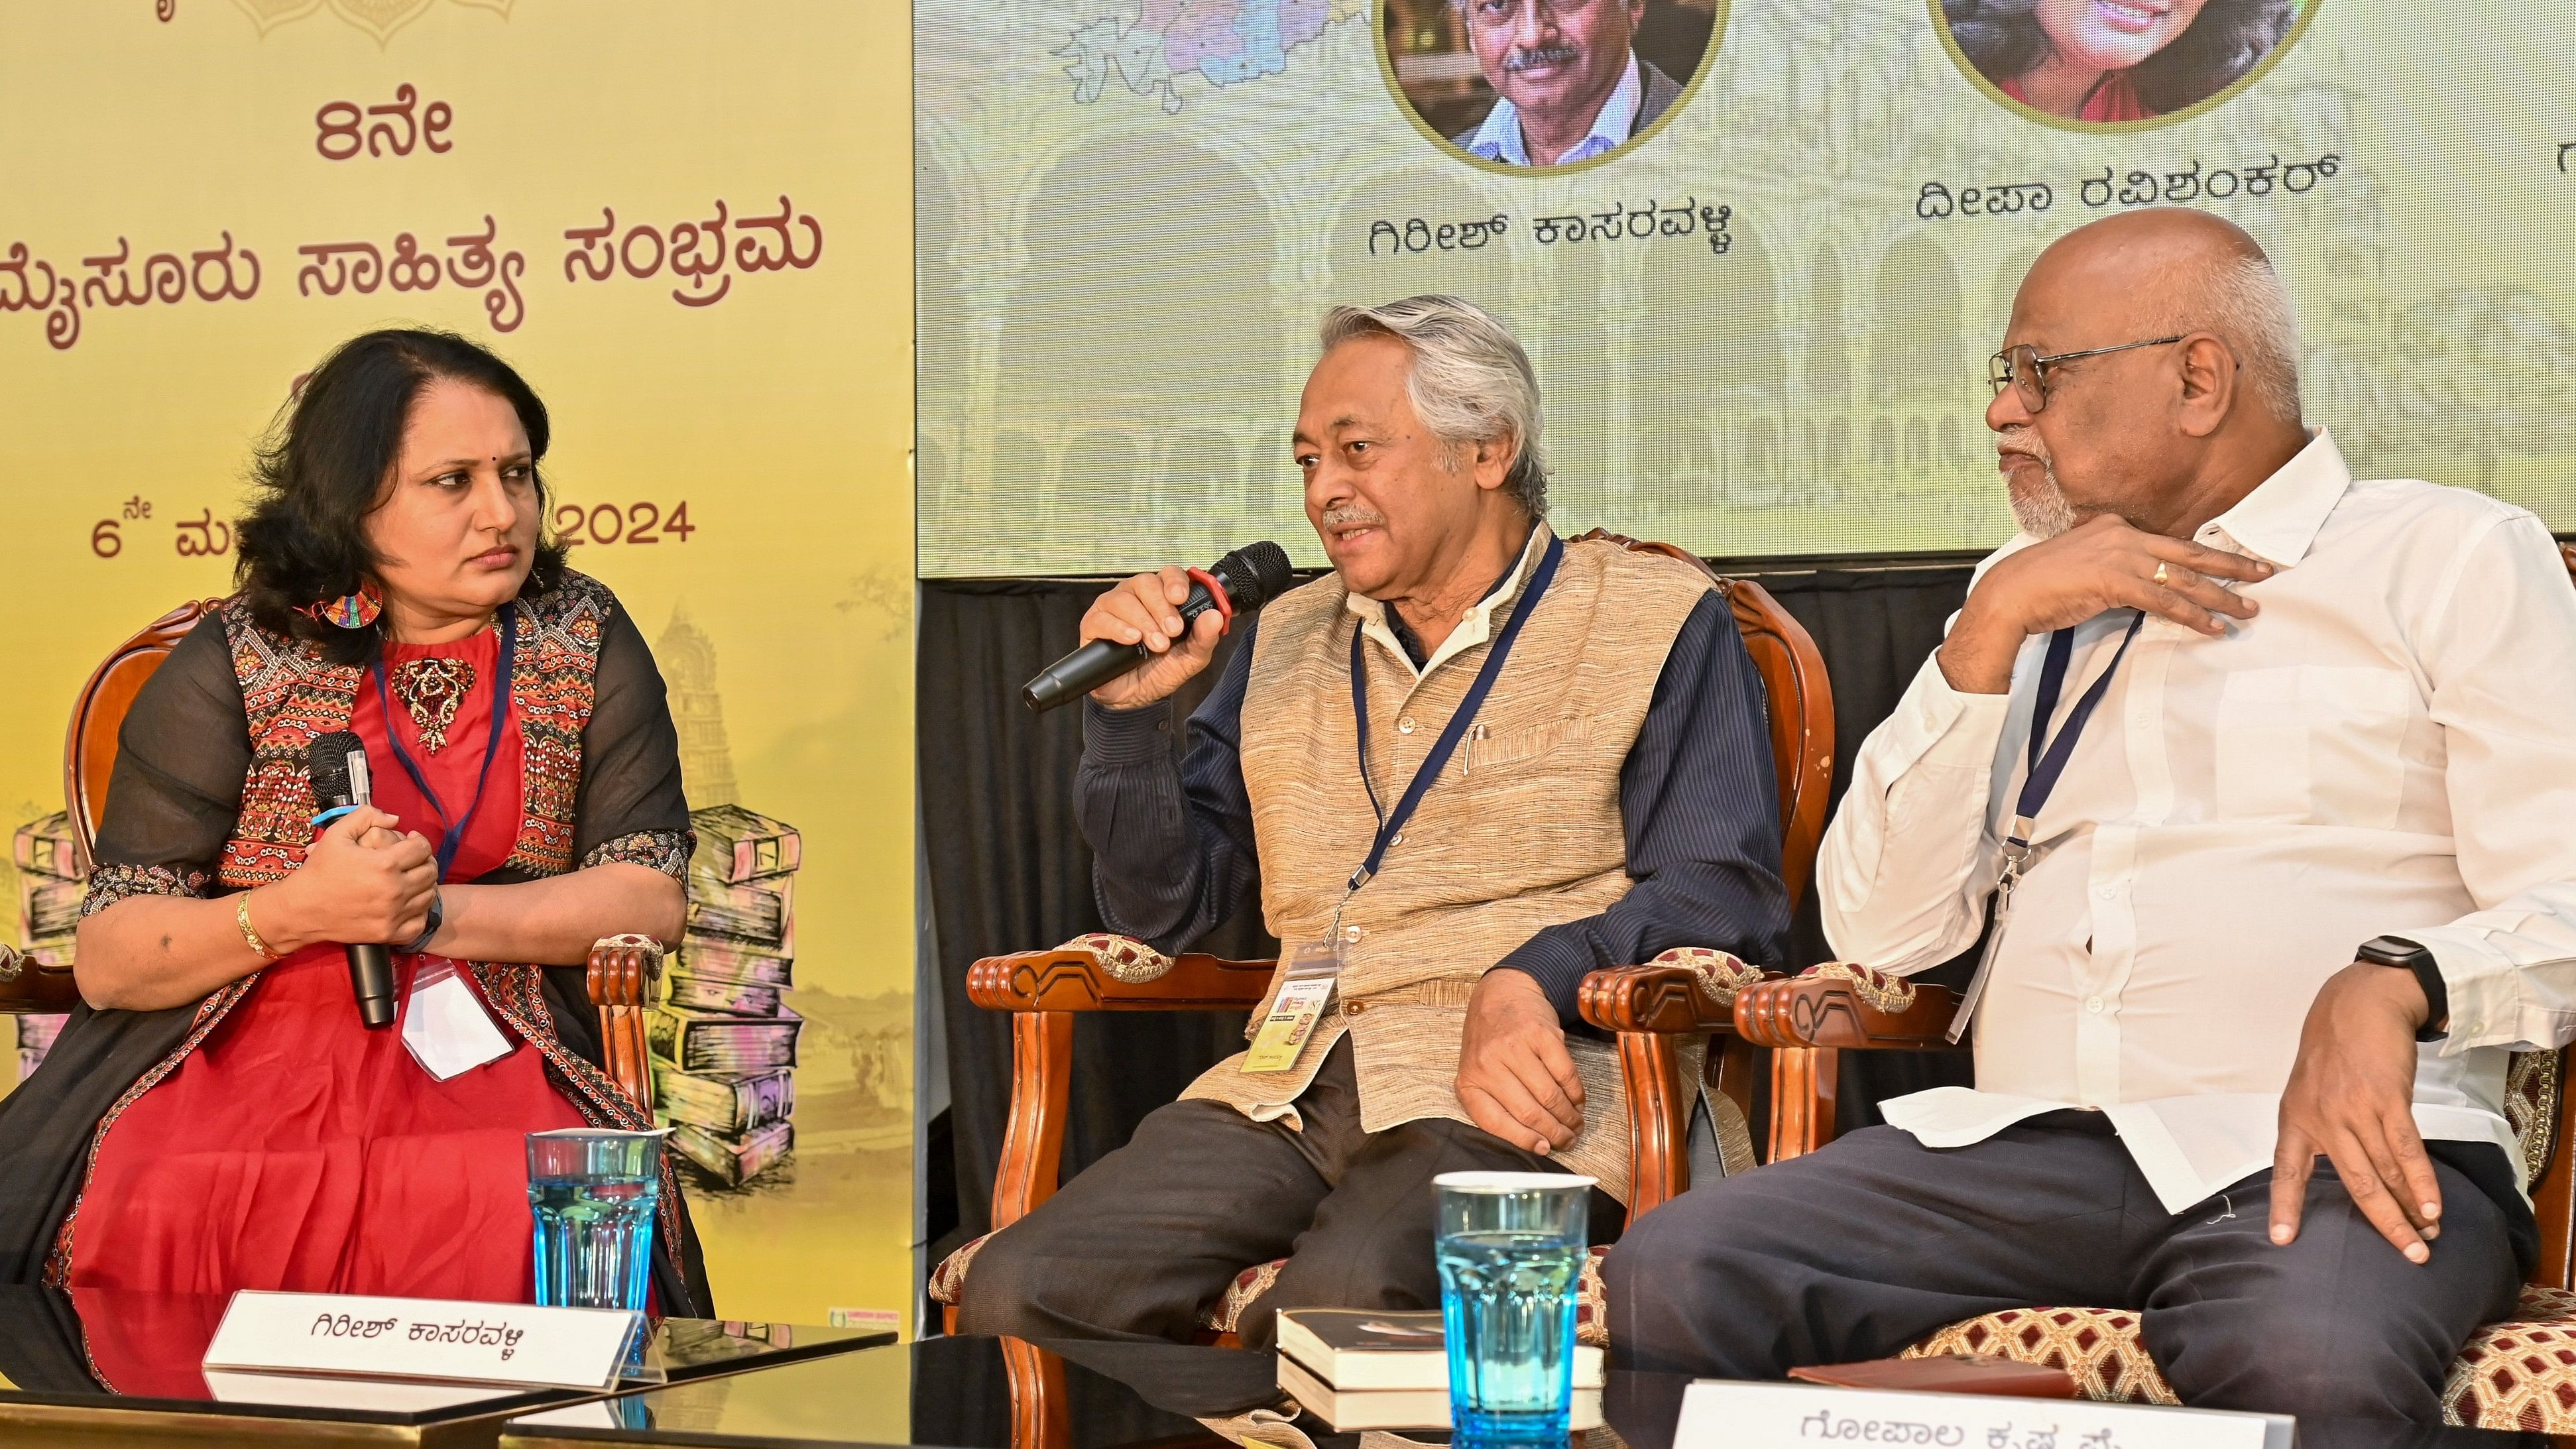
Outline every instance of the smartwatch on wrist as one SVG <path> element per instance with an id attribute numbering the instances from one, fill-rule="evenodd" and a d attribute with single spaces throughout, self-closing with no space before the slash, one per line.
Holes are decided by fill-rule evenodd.
<path id="1" fill-rule="evenodd" d="M 2425 1023 L 2416 1032 L 2417 1042 L 2437 1041 L 2446 1036 L 2448 1011 L 2447 990 L 2433 954 L 2421 944 L 2408 939 L 2390 936 L 2377 936 L 2359 946 L 2356 960 L 2412 971 L 2427 1002 L 2428 1010 Z"/>
<path id="2" fill-rule="evenodd" d="M 432 902 L 429 907 L 424 928 L 420 935 L 410 943 L 394 949 L 406 954 L 418 954 L 424 951 L 443 925 L 443 901 L 441 895 L 434 890 Z"/>

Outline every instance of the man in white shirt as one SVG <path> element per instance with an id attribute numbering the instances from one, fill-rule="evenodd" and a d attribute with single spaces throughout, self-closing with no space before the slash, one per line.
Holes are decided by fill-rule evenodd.
<path id="1" fill-rule="evenodd" d="M 1649 127 L 1680 95 L 1680 86 L 1667 73 L 1633 54 L 1633 36 L 1643 14 L 1644 0 L 1456 0 L 1466 21 L 1470 47 L 1497 99 L 1480 124 L 1453 138 L 1453 142 L 1476 157 L 1520 167 L 1568 165 L 1609 154 Z"/>
<path id="2" fill-rule="evenodd" d="M 2435 1423 L 2446 1367 L 2477 1324 L 2509 1315 L 2537 1242 L 2501 1100 L 2508 1052 L 2564 1045 L 2576 1023 L 2576 597 L 2546 529 L 2527 512 L 2465 490 L 2353 478 L 2330 436 L 2300 422 L 2294 325 L 2278 279 L 2250 236 L 2206 213 L 2132 212 L 2076 230 L 2041 255 L 2017 295 L 1988 415 L 2021 534 L 1982 565 L 1944 643 L 1864 749 L 1818 864 L 1825 928 L 1848 959 L 1902 977 L 1994 942 L 1970 992 L 1978 1082 L 1884 1103 L 1888 1124 L 1686 1196 L 1635 1223 L 1607 1264 L 1613 1350 L 1631 1366 L 1747 1378 L 1894 1353 L 1943 1324 L 2009 1307 L 2066 1304 L 2141 1310 L 2143 1342 L 2186 1404 Z"/>

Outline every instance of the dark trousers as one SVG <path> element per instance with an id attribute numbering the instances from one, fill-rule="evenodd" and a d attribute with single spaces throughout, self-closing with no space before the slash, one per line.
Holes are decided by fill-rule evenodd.
<path id="1" fill-rule="evenodd" d="M 1192 1341 L 1201 1315 L 1245 1268 L 1287 1257 L 1276 1283 L 1243 1317 L 1238 1332 L 1247 1347 L 1268 1348 L 1276 1310 L 1305 1306 L 1397 1311 L 1438 1307 L 1435 1174 L 1463 1170 L 1563 1171 L 1561 1167 L 1462 1122 L 1426 1118 L 1371 1134 L 1363 1130 L 1348 1038 L 1334 1048 L 1297 1105 L 1304 1129 L 1251 1120 L 1225 1104 L 1189 1099 L 1149 1113 L 1126 1145 L 1100 1159 L 1032 1213 L 985 1242 L 972 1263 L 959 1316 L 961 1332 L 1022 1337 Z M 1622 1211 L 1614 1199 L 1593 1193 L 1596 1240 L 1615 1234 Z"/>
<path id="2" fill-rule="evenodd" d="M 2269 1242 L 2268 1169 L 2179 1215 L 2167 1213 L 2099 1116 L 2065 1111 L 2014 1126 L 1977 1145 L 1934 1151 L 1895 1127 L 1869 1127 L 1811 1154 L 1696 1189 L 1638 1220 L 1604 1264 L 1613 1356 L 1621 1366 L 1728 1378 L 1779 1379 L 1790 1367 L 1888 1357 L 1943 1325 L 2014 1306 L 2088 1306 L 2142 1311 L 2142 1342 L 2186 1405 L 2344 1418 L 2439 1423 L 2439 1391 L 2451 1361 L 2478 1324 L 2509 1316 L 2518 1296 L 2516 1227 L 2502 1206 L 2451 1163 L 2468 1144 L 2435 1144 L 2443 1211 L 2429 1264 L 2412 1265 L 2371 1226 L 2323 1160 L 2308 1189 L 2299 1237 L 2288 1247 Z"/>

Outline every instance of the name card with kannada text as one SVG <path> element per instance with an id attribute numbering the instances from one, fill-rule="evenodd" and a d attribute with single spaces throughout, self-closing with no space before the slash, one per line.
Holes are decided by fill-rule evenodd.
<path id="1" fill-rule="evenodd" d="M 2068 1400 L 1864 1390 L 1803 1383 L 1763 1383 L 1702 1380 L 1687 1387 L 1673 1441 L 1674 1449 L 1883 1449 L 1889 1446 L 1922 1446 L 1926 1449 L 2292 1449 L 2295 1422 L 2287 1416 Z"/>
<path id="2" fill-rule="evenodd" d="M 328 1294 L 243 1291 L 234 1294 L 202 1360 L 207 1370 L 336 1375 L 514 1385 L 607 1388 L 615 1385 L 630 1337 L 642 1330 L 642 1315 L 632 1311 Z"/>

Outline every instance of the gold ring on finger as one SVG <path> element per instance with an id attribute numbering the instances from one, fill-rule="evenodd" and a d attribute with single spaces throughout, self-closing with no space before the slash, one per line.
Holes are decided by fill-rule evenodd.
<path id="1" fill-rule="evenodd" d="M 2167 586 L 2170 581 L 2167 563 L 2159 562 L 2152 577 L 2154 583 L 2160 586 Z"/>

